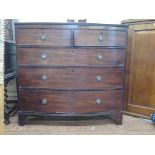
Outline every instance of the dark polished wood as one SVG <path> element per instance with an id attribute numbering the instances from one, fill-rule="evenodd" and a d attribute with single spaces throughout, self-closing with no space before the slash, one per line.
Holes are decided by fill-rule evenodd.
<path id="1" fill-rule="evenodd" d="M 93 89 L 114 88 L 122 88 L 123 86 L 123 68 L 90 68 L 69 67 L 65 68 L 49 68 L 51 69 L 43 68 L 33 68 L 35 69 L 29 68 L 19 68 L 19 75 L 20 77 L 19 82 L 19 86 L 24 87 L 46 88 L 57 89 L 63 89 L 67 90 L 74 89 L 88 89 L 92 90 Z M 48 79 L 43 80 L 44 77 Z"/>
<path id="2" fill-rule="evenodd" d="M 13 41 L 8 40 L 4 42 L 6 43 L 5 44 L 4 61 L 5 59 L 4 64 L 4 93 L 5 91 L 4 96 L 4 123 L 6 124 L 10 124 L 10 117 L 13 112 L 17 111 L 18 106 L 17 103 L 17 96 L 15 95 L 10 96 L 7 90 L 8 90 L 8 83 L 12 80 L 16 78 L 16 50 L 15 43 Z M 15 94 L 17 93 L 15 92 L 14 92 Z M 11 97 L 12 99 L 9 98 Z"/>
<path id="3" fill-rule="evenodd" d="M 54 119 L 77 119 L 101 117 L 106 117 L 113 119 L 118 124 L 122 124 L 122 105 L 124 89 L 124 68 L 127 38 L 127 26 L 104 24 L 82 23 L 16 23 L 16 38 L 18 73 L 18 93 L 20 106 L 19 117 L 19 125 L 24 125 L 27 117 L 32 115 L 35 116 L 50 117 Z"/>
<path id="4" fill-rule="evenodd" d="M 16 35 L 18 35 L 17 40 L 16 39 L 17 44 L 28 44 L 39 45 L 43 45 L 60 46 L 70 46 L 71 44 L 71 30 L 52 29 L 17 29 L 16 31 Z M 43 37 L 45 38 L 42 38 Z"/>
<path id="5" fill-rule="evenodd" d="M 75 46 L 126 46 L 126 33 L 123 31 L 115 31 L 99 30 L 75 30 L 74 33 L 74 38 Z"/>
<path id="6" fill-rule="evenodd" d="M 77 112 L 81 113 L 90 112 L 97 112 L 101 111 L 101 112 L 114 109 L 116 110 L 120 109 L 121 105 L 122 93 L 122 91 L 118 90 L 98 91 L 37 91 L 25 90 L 21 90 L 19 93 L 21 105 L 20 106 L 22 111 L 27 111 L 48 112 Z M 47 103 L 43 103 L 43 99 L 47 101 Z M 101 100 L 101 103 L 97 103 L 97 100 Z"/>
<path id="7" fill-rule="evenodd" d="M 55 113 L 36 112 L 26 111 L 28 112 L 23 111 L 19 111 L 18 114 L 18 122 L 20 126 L 24 126 L 26 122 L 28 116 L 36 116 L 41 117 L 45 119 L 55 120 L 68 121 L 72 121 L 70 120 L 75 121 L 82 120 L 99 119 L 101 119 L 106 118 L 114 120 L 114 121 L 117 125 L 121 125 L 122 123 L 122 114 L 121 112 L 117 110 L 112 110 L 114 111 L 95 112 L 87 113 L 72 113 L 74 112 L 68 113 Z"/>
<path id="8" fill-rule="evenodd" d="M 19 60 L 19 64 L 24 65 L 43 65 L 62 66 L 101 66 L 110 65 L 108 66 L 115 65 L 122 65 L 124 64 L 125 54 L 125 49 L 101 49 L 103 48 L 97 49 L 96 48 L 94 49 L 89 48 L 83 49 L 80 48 L 76 49 L 65 49 L 61 48 L 57 49 L 47 48 L 19 48 L 18 51 Z M 101 58 L 101 59 L 98 58 L 102 57 Z M 44 56 L 45 58 L 42 57 Z"/>
<path id="9" fill-rule="evenodd" d="M 36 23 L 32 22 L 17 23 L 19 22 L 15 23 L 15 28 L 18 29 L 59 29 L 57 28 L 64 29 L 92 29 L 90 30 L 95 29 L 95 30 L 97 29 L 108 30 L 121 31 L 125 31 L 126 33 L 128 26 L 129 25 L 113 24 L 109 24 L 93 23 L 70 23 L 54 22 L 34 22 Z"/>
<path id="10" fill-rule="evenodd" d="M 15 74 L 16 70 L 16 50 L 15 43 L 12 41 L 5 41 L 5 52 L 4 57 L 5 61 L 4 66 L 5 64 L 5 68 L 4 72 L 5 72 L 4 74 L 12 73 L 14 72 Z"/>

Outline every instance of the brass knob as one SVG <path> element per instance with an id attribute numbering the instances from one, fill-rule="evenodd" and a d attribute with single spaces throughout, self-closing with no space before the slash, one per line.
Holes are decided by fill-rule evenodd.
<path id="1" fill-rule="evenodd" d="M 41 40 L 44 41 L 46 40 L 47 36 L 43 33 L 40 37 Z"/>
<path id="2" fill-rule="evenodd" d="M 48 77 L 46 75 L 42 75 L 41 79 L 43 80 L 41 81 L 47 81 Z"/>
<path id="3" fill-rule="evenodd" d="M 99 54 L 97 55 L 97 59 L 101 61 L 102 59 L 103 61 L 103 55 Z"/>
<path id="4" fill-rule="evenodd" d="M 97 75 L 96 78 L 97 81 L 101 81 L 102 80 L 102 76 L 101 75 Z"/>
<path id="5" fill-rule="evenodd" d="M 41 59 L 44 60 L 47 58 L 47 54 L 46 53 L 42 53 L 44 54 L 41 54 Z"/>
<path id="6" fill-rule="evenodd" d="M 43 98 L 41 102 L 44 106 L 45 105 L 48 103 L 48 100 L 44 98 Z"/>
<path id="7" fill-rule="evenodd" d="M 100 99 L 96 99 L 96 104 L 102 104 L 102 100 Z"/>
<path id="8" fill-rule="evenodd" d="M 98 41 L 100 42 L 103 41 L 103 34 L 101 32 L 98 37 Z"/>

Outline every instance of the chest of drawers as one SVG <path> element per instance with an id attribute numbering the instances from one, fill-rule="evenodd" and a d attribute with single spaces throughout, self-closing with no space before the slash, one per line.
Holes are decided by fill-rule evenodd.
<path id="1" fill-rule="evenodd" d="M 124 68 L 126 51 L 127 37 L 127 26 L 84 23 L 16 23 L 16 38 L 18 79 L 18 98 L 20 107 L 18 112 L 19 120 L 19 125 L 25 125 L 25 119 L 29 116 L 46 116 L 51 117 L 54 119 L 73 119 L 102 118 L 107 117 L 113 119 L 118 124 L 122 124 L 122 106 L 124 90 Z"/>

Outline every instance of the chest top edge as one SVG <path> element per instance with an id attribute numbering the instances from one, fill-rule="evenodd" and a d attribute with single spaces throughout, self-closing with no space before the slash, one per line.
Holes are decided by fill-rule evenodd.
<path id="1" fill-rule="evenodd" d="M 49 23 L 45 22 L 39 23 L 34 22 L 28 23 L 20 22 L 22 23 L 18 22 L 20 23 L 15 23 L 15 28 L 22 29 L 37 29 L 35 28 L 42 29 L 51 29 L 49 28 L 58 29 L 99 29 L 116 30 L 125 31 L 129 28 L 128 27 L 127 25 L 115 24 L 107 24 L 91 23 Z"/>

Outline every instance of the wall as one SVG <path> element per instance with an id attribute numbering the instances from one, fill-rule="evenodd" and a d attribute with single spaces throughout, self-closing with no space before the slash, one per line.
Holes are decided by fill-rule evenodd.
<path id="1" fill-rule="evenodd" d="M 38 1 L 36 6 L 36 2 L 31 0 L 27 0 L 25 4 L 23 4 L 23 7 L 18 7 L 17 11 L 13 11 L 14 16 L 12 16 L 21 20 L 19 21 L 43 21 L 66 22 L 66 19 L 87 19 L 89 23 L 90 22 L 101 23 L 112 23 L 110 24 L 116 23 L 116 24 L 125 19 L 140 19 L 155 18 L 154 9 L 154 0 L 145 0 L 139 1 L 141 0 L 134 1 L 136 0 L 51 0 L 44 0 L 44 2 L 40 1 Z M 34 7 L 35 5 L 35 9 L 34 11 Z"/>

